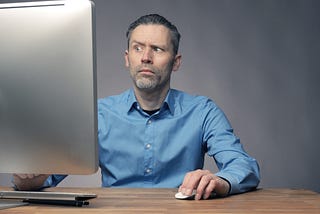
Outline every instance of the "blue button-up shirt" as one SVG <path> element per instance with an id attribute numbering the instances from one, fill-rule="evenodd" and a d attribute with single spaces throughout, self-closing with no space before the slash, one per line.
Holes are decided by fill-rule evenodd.
<path id="1" fill-rule="evenodd" d="M 219 170 L 216 175 L 226 179 L 231 185 L 230 193 L 244 192 L 257 186 L 259 182 L 259 168 L 257 162 L 245 152 L 238 138 L 234 135 L 233 130 L 225 115 L 217 105 L 207 97 L 190 95 L 171 88 L 160 110 L 151 115 L 144 112 L 140 107 L 135 97 L 133 90 L 129 90 L 119 95 L 98 100 L 98 126 L 99 160 L 102 176 L 102 186 L 109 187 L 177 187 L 181 184 L 186 173 L 194 170 L 203 168 L 205 154 L 213 157 Z M 46 185 L 56 185 L 64 176 L 50 176 Z"/>

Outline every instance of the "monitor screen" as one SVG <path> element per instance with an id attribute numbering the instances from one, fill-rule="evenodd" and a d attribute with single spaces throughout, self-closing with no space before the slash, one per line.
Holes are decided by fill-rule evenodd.
<path id="1" fill-rule="evenodd" d="M 96 92 L 96 73 L 94 7 L 92 1 L 82 0 L 67 0 L 63 1 L 44 1 L 17 3 L 0 4 L 0 122 L 0 173 L 89 174 L 96 172 L 98 166 Z"/>

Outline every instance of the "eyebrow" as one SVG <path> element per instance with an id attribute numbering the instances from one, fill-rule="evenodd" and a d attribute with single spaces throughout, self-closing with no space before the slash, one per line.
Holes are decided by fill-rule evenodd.
<path id="1" fill-rule="evenodd" d="M 166 49 L 167 51 L 168 47 L 166 45 L 162 45 L 152 44 L 150 46 L 153 48 L 157 47 L 162 49 Z M 146 46 L 146 44 L 142 42 L 140 42 L 136 40 L 132 40 L 131 42 L 131 46 L 133 44 L 138 44 L 142 46 Z"/>
<path id="2" fill-rule="evenodd" d="M 145 46 L 145 44 L 141 42 L 134 40 L 133 41 L 132 39 L 131 44 L 138 44 L 144 46 Z"/>

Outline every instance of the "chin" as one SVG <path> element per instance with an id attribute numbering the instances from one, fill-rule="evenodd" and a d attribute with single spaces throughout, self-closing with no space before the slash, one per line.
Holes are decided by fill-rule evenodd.
<path id="1" fill-rule="evenodd" d="M 148 80 L 144 78 L 145 79 L 139 79 L 134 82 L 136 82 L 136 86 L 140 89 L 154 89 L 156 87 L 156 83 L 153 81 Z"/>

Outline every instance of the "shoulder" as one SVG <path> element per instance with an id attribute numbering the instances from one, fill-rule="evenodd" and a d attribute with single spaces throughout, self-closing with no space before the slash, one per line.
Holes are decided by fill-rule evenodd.
<path id="1" fill-rule="evenodd" d="M 174 110 L 174 115 L 177 117 L 184 116 L 191 117 L 194 122 L 198 121 L 202 126 L 209 125 L 209 127 L 217 126 L 222 127 L 230 127 L 228 120 L 226 116 L 220 107 L 210 98 L 206 96 L 199 95 L 195 95 L 184 92 L 177 90 L 172 90 L 170 95 L 170 99 L 175 104 L 169 104 Z"/>
<path id="2" fill-rule="evenodd" d="M 186 92 L 174 89 L 171 89 L 170 93 L 169 102 L 174 102 L 174 104 L 175 108 L 179 108 L 183 111 L 191 108 L 207 109 L 218 108 L 215 102 L 210 98 L 209 97 L 195 94 L 191 94 Z"/>
<path id="3" fill-rule="evenodd" d="M 131 90 L 127 90 L 120 94 L 116 95 L 108 96 L 103 98 L 99 98 L 98 101 L 98 107 L 104 107 L 108 106 L 117 105 L 123 103 L 124 100 L 127 100 L 130 93 L 128 92 Z"/>
<path id="4" fill-rule="evenodd" d="M 114 95 L 98 99 L 98 111 L 99 113 L 107 111 L 121 111 L 127 109 L 130 104 L 130 98 L 131 94 L 130 90 L 127 90 L 120 94 L 116 95 Z"/>

